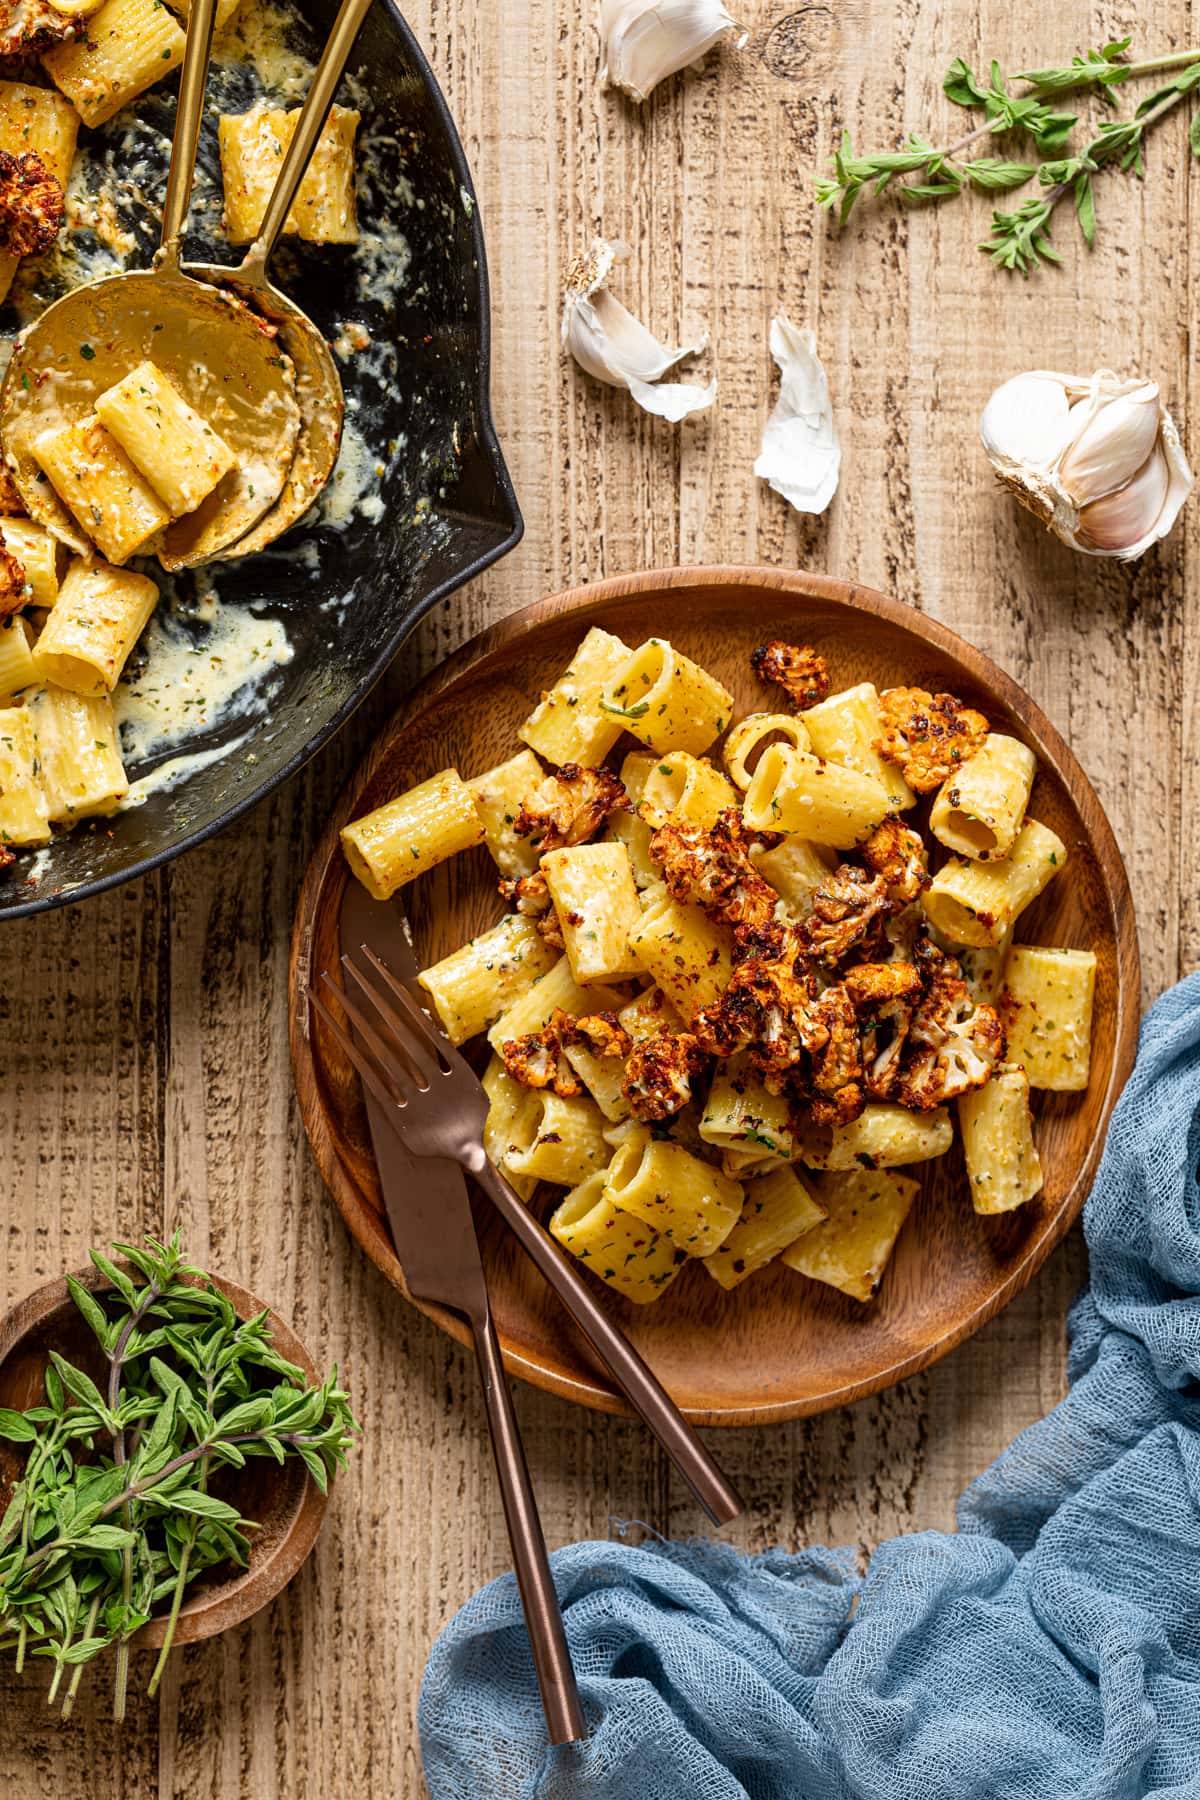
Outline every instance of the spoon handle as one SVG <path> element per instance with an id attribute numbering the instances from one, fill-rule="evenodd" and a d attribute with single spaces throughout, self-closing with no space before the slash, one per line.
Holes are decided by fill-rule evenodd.
<path id="1" fill-rule="evenodd" d="M 187 19 L 186 40 L 168 178 L 162 218 L 161 251 L 169 261 L 178 262 L 179 242 L 187 217 L 198 146 L 217 4 L 217 0 L 191 0 Z"/>
<path id="2" fill-rule="evenodd" d="M 319 63 L 263 218 L 257 238 L 247 254 L 243 268 L 265 265 L 280 233 L 321 134 L 331 103 L 372 0 L 343 0 Z"/>

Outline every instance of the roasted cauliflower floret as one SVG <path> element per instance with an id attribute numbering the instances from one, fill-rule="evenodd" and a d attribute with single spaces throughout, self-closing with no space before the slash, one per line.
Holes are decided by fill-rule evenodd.
<path id="1" fill-rule="evenodd" d="M 15 852 L 9 847 L 0 845 L 0 877 L 6 874 L 16 862 Z"/>
<path id="2" fill-rule="evenodd" d="M 547 1025 L 539 1031 L 503 1041 L 500 1047 L 501 1059 L 508 1074 L 522 1085 L 534 1089 L 552 1088 L 559 1096 L 570 1097 L 583 1093 L 582 1084 L 563 1054 L 564 1039 L 576 1022 L 560 1009 L 555 1009 Z"/>
<path id="3" fill-rule="evenodd" d="M 0 534 L 0 618 L 7 617 L 17 612 L 29 603 L 30 591 L 24 566 L 6 545 Z"/>
<path id="4" fill-rule="evenodd" d="M 627 809 L 627 798 L 621 781 L 608 770 L 565 764 L 524 798 L 513 827 L 517 835 L 531 838 L 542 855 L 553 849 L 581 844 L 596 835 L 612 812 Z"/>
<path id="5" fill-rule="evenodd" d="M 553 947 L 564 949 L 564 941 L 557 915 L 553 907 L 547 882 L 543 872 L 539 869 L 526 876 L 514 879 L 502 878 L 498 883 L 499 892 L 520 914 L 533 920 L 541 937 Z"/>
<path id="6" fill-rule="evenodd" d="M 930 885 L 927 851 L 919 834 L 890 816 L 879 826 L 862 847 L 861 853 L 864 861 L 885 883 L 889 907 L 893 913 L 898 913 L 918 899 L 922 891 Z"/>
<path id="7" fill-rule="evenodd" d="M 575 1045 L 586 1049 L 597 1058 L 623 1058 L 629 1056 L 632 1046 L 630 1034 L 620 1024 L 613 1012 L 602 1012 L 571 1020 L 562 1034 L 563 1046 Z"/>
<path id="8" fill-rule="evenodd" d="M 801 1036 L 810 1057 L 811 1116 L 816 1124 L 848 1123 L 860 1114 L 864 1103 L 860 1081 L 863 1069 L 857 1017 L 851 997 L 844 986 L 836 983 L 825 990 L 807 1010 L 801 1022 Z"/>
<path id="9" fill-rule="evenodd" d="M 696 1037 L 689 1033 L 660 1032 L 638 1043 L 631 1049 L 621 1089 L 635 1118 L 645 1122 L 659 1121 L 677 1114 L 691 1099 L 691 1080 L 703 1072 L 708 1059 Z"/>
<path id="10" fill-rule="evenodd" d="M 869 1096 L 877 1101 L 889 1098 L 900 1070 L 901 1057 L 908 1037 L 914 1007 L 921 992 L 921 976 L 913 963 L 866 963 L 847 971 L 842 983 L 857 1012 L 860 1034 L 864 1084 Z"/>
<path id="11" fill-rule="evenodd" d="M 947 693 L 934 695 L 920 688 L 896 688 L 885 691 L 879 699 L 883 733 L 875 746 L 881 756 L 900 767 L 910 786 L 918 793 L 931 793 L 982 746 L 989 729 L 988 720 Z"/>
<path id="12" fill-rule="evenodd" d="M 828 964 L 837 963 L 870 935 L 876 921 L 889 908 L 888 894 L 884 879 L 879 874 L 869 874 L 851 864 L 841 864 L 821 881 L 812 894 L 812 914 L 798 927 L 806 955 Z"/>
<path id="13" fill-rule="evenodd" d="M 803 711 L 824 699 L 830 690 L 830 678 L 824 657 L 810 646 L 791 645 L 781 640 L 771 640 L 760 645 L 751 654 L 751 664 L 760 680 L 782 687 L 797 709 Z"/>
<path id="14" fill-rule="evenodd" d="M 961 1093 L 986 1084 L 1004 1053 L 1004 1033 L 995 1008 L 981 1004 L 968 1018 L 954 1023 L 940 1045 L 928 1047 L 906 1057 L 893 1097 L 903 1106 L 917 1110 L 930 1110 Z"/>
<path id="15" fill-rule="evenodd" d="M 0 517 L 28 517 L 26 508 L 11 473 L 6 465 L 0 460 Z"/>
<path id="16" fill-rule="evenodd" d="M 0 0 L 0 57 L 9 58 L 39 54 L 58 43 L 74 40 L 84 34 L 86 20 L 79 16 L 57 11 L 43 0 Z"/>
<path id="17" fill-rule="evenodd" d="M 40 255 L 54 243 L 62 226 L 65 213 L 65 199 L 62 187 L 37 154 L 27 151 L 16 155 L 0 150 L 0 252 L 13 256 Z"/>
<path id="18" fill-rule="evenodd" d="M 715 1056 L 727 1057 L 744 1048 L 752 1048 L 755 1064 L 776 1092 L 786 1073 L 802 1061 L 804 1051 L 799 1022 L 815 993 L 815 984 L 807 969 L 798 926 L 774 927 L 762 935 L 761 945 L 736 964 L 729 985 L 719 1000 L 699 1013 L 692 1026 L 703 1047 Z"/>
<path id="19" fill-rule="evenodd" d="M 750 860 L 749 849 L 758 839 L 746 829 L 736 808 L 724 810 L 710 830 L 684 822 L 669 821 L 655 833 L 649 844 L 649 856 L 662 870 L 665 885 L 677 901 L 699 905 L 712 919 L 757 931 L 772 922 L 779 896 Z"/>

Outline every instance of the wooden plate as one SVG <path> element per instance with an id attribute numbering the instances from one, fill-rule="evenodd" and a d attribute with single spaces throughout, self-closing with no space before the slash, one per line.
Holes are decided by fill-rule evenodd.
<path id="1" fill-rule="evenodd" d="M 247 1568 L 219 1564 L 188 1587 L 173 1640 L 178 1645 L 207 1639 L 253 1616 L 288 1583 L 309 1555 L 324 1519 L 327 1501 L 298 1460 L 282 1466 L 264 1458 L 249 1460 L 238 1478 L 236 1501 L 245 1517 L 256 1521 Z M 69 1294 L 65 1278 L 58 1278 L 24 1297 L 0 1321 L 0 1406 L 22 1409 L 40 1402 L 51 1348 L 103 1383 L 106 1367 L 99 1347 Z M 290 1327 L 272 1311 L 268 1320 L 275 1344 L 282 1357 L 300 1367 L 311 1384 L 321 1381 L 307 1351 Z M 21 1447 L 0 1443 L 0 1513 L 25 1462 Z M 234 1283 L 214 1276 L 214 1284 L 228 1297 L 243 1320 L 263 1312 L 265 1303 Z M 135 1648 L 159 1648 L 164 1641 L 166 1617 L 152 1620 L 131 1639 Z M 76 1272 L 77 1279 L 91 1291 L 105 1288 L 105 1280 L 92 1266 Z"/>
<path id="2" fill-rule="evenodd" d="M 1027 1283 L 1076 1218 L 1095 1174 L 1110 1112 L 1133 1063 L 1138 1022 L 1139 962 L 1131 894 L 1116 842 L 1090 783 L 1054 728 L 1010 677 L 944 626 L 874 591 L 802 572 L 717 567 L 667 570 L 612 580 L 538 602 L 495 626 L 457 653 L 415 693 L 348 784 L 308 869 L 297 912 L 290 975 L 292 1053 L 302 1114 L 319 1166 L 351 1230 L 380 1269 L 404 1292 L 381 1203 L 356 1077 L 322 1027 L 313 1033 L 305 997 L 310 974 L 336 965 L 340 904 L 348 877 L 336 836 L 346 822 L 450 764 L 469 778 L 516 753 L 516 729 L 594 624 L 635 643 L 662 634 L 720 678 L 747 711 L 765 701 L 747 660 L 754 645 L 772 635 L 814 643 L 828 658 L 835 688 L 865 680 L 951 690 L 1035 750 L 1040 765 L 1031 810 L 1067 842 L 1071 865 L 1026 915 L 1022 935 L 1031 941 L 1095 949 L 1098 962 L 1091 1082 L 1086 1094 L 1038 1096 L 1037 1134 L 1047 1177 L 1043 1195 L 1008 1218 L 980 1219 L 969 1204 L 960 1153 L 932 1164 L 876 1301 L 865 1307 L 779 1266 L 761 1272 L 727 1295 L 699 1267 L 686 1268 L 660 1301 L 642 1309 L 606 1294 L 626 1330 L 687 1414 L 701 1424 L 750 1424 L 814 1413 L 865 1396 L 925 1367 L 976 1331 Z M 477 1216 L 497 1327 L 511 1372 L 572 1400 L 609 1411 L 626 1410 L 549 1291 L 481 1201 Z M 423 962 L 441 957 L 502 915 L 490 860 L 482 849 L 444 865 L 402 892 Z M 468 1333 L 454 1316 L 429 1306 L 429 1315 L 464 1343 Z"/>

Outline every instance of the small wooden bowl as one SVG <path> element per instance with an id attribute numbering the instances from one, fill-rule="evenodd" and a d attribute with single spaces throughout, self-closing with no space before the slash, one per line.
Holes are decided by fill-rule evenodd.
<path id="1" fill-rule="evenodd" d="M 1014 1214 L 988 1220 L 973 1213 L 959 1149 L 923 1170 L 923 1189 L 874 1302 L 864 1306 L 776 1265 L 725 1294 L 701 1268 L 686 1268 L 658 1302 L 637 1308 L 606 1291 L 605 1300 L 682 1409 L 698 1424 L 750 1424 L 810 1414 L 863 1397 L 920 1370 L 969 1337 L 1025 1286 L 1077 1217 L 1097 1168 L 1110 1112 L 1133 1064 L 1139 1013 L 1139 960 L 1132 902 L 1121 856 L 1098 799 L 1067 745 L 1027 695 L 990 660 L 938 622 L 871 590 L 807 573 L 743 567 L 662 570 L 598 583 L 528 606 L 466 645 L 416 691 L 346 786 L 307 872 L 297 911 L 290 977 L 291 1043 L 300 1107 L 318 1164 L 352 1232 L 387 1277 L 406 1292 L 385 1218 L 356 1075 L 306 1004 L 310 976 L 337 966 L 339 914 L 348 874 L 337 839 L 343 824 L 449 765 L 471 778 L 516 753 L 520 723 L 565 667 L 587 629 L 598 624 L 633 645 L 659 634 L 721 678 L 744 713 L 771 703 L 749 667 L 750 650 L 770 636 L 813 643 L 828 659 L 835 689 L 864 680 L 953 692 L 1034 749 L 1039 763 L 1031 810 L 1068 844 L 1070 865 L 1023 918 L 1027 941 L 1095 949 L 1098 961 L 1091 1081 L 1085 1094 L 1038 1096 L 1036 1129 L 1047 1178 L 1044 1193 Z M 476 1214 L 493 1310 L 509 1369 L 549 1391 L 610 1412 L 627 1410 L 556 1301 L 482 1200 Z M 402 891 L 420 960 L 432 963 L 501 916 L 491 859 L 481 850 L 453 860 Z M 442 1328 L 467 1342 L 463 1323 L 439 1308 L 424 1307 Z"/>
<path id="2" fill-rule="evenodd" d="M 327 1502 L 300 1463 L 293 1460 L 282 1466 L 270 1458 L 251 1459 L 238 1474 L 237 1503 L 244 1516 L 257 1522 L 246 1569 L 220 1564 L 190 1585 L 179 1616 L 174 1642 L 182 1645 L 212 1637 L 254 1615 L 289 1582 L 310 1553 L 324 1518 Z M 91 1331 L 72 1302 L 64 1277 L 39 1288 L 11 1308 L 0 1323 L 0 1406 L 22 1410 L 43 1400 L 44 1374 L 52 1348 L 85 1371 L 103 1388 L 106 1371 L 104 1358 Z M 290 1327 L 272 1311 L 268 1317 L 275 1345 L 315 1386 L 320 1380 L 307 1351 Z M 0 1515 L 24 1464 L 23 1447 L 0 1441 Z M 266 1304 L 235 1283 L 213 1276 L 214 1285 L 228 1297 L 242 1320 L 261 1314 Z M 154 1619 L 131 1640 L 136 1648 L 159 1648 L 164 1640 L 166 1619 Z M 76 1278 L 91 1291 L 104 1291 L 108 1284 L 93 1267 L 77 1272 Z"/>

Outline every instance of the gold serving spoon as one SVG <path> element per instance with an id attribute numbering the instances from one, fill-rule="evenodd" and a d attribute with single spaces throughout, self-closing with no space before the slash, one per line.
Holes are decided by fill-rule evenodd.
<path id="1" fill-rule="evenodd" d="M 342 0 L 256 237 L 239 266 L 188 264 L 185 272 L 207 283 L 226 285 L 279 326 L 280 342 L 294 365 L 301 422 L 294 456 L 282 493 L 246 535 L 222 550 L 222 558 L 234 558 L 260 551 L 297 521 L 313 504 L 329 480 L 339 453 L 344 415 L 343 389 L 333 354 L 322 332 L 291 298 L 268 281 L 267 265 L 316 147 L 351 51 L 372 0 Z"/>
<path id="2" fill-rule="evenodd" d="M 190 198 L 217 0 L 192 0 L 159 248 L 151 268 L 102 278 L 64 295 L 19 336 L 0 394 L 0 438 L 13 479 L 32 517 L 85 555 L 93 546 L 50 487 L 32 451 L 41 432 L 88 418 L 99 395 L 146 359 L 154 363 L 235 452 L 236 464 L 198 508 L 166 526 L 157 555 L 167 569 L 201 564 L 246 533 L 279 498 L 291 467 L 300 421 L 294 369 L 274 327 L 231 294 L 184 273 L 180 265 L 180 241 Z"/>

